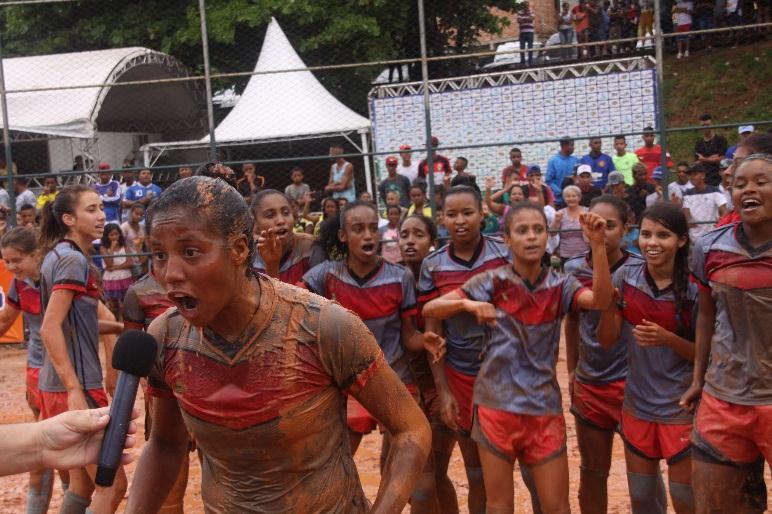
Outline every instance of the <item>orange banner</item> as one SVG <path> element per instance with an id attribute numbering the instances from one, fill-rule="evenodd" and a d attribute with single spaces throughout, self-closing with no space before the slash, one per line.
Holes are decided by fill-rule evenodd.
<path id="1" fill-rule="evenodd" d="M 19 343 L 24 341 L 23 322 L 21 314 L 9 329 L 0 338 L 0 344 L 5 343 Z M 7 269 L 3 260 L 0 258 L 0 290 L 2 305 L 5 309 L 6 301 L 6 296 L 11 286 L 13 276 Z"/>

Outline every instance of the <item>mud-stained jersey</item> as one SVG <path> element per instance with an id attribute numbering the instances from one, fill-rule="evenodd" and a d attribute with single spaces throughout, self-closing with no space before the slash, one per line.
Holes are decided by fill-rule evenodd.
<path id="1" fill-rule="evenodd" d="M 314 241 L 314 237 L 310 234 L 298 233 L 293 235 L 294 241 L 292 249 L 285 255 L 282 258 L 279 265 L 279 279 L 283 282 L 290 284 L 297 284 L 303 276 L 310 268 L 310 259 L 311 251 Z M 256 249 L 252 265 L 255 271 L 261 273 L 265 273 L 266 266 L 262 258 Z"/>

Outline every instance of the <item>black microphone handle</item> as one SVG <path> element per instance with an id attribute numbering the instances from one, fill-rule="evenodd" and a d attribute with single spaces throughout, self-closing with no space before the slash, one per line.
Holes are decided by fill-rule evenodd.
<path id="1" fill-rule="evenodd" d="M 110 410 L 110 419 L 105 431 L 98 460 L 98 466 L 95 478 L 95 484 L 104 487 L 111 487 L 120 464 L 133 408 L 138 390 L 140 377 L 119 371 L 117 383 Z"/>

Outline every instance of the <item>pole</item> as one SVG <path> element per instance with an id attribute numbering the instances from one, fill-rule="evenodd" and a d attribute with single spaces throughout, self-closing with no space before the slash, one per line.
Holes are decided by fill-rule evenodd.
<path id="1" fill-rule="evenodd" d="M 206 91 L 208 125 L 209 129 L 209 153 L 210 161 L 217 161 L 217 154 L 215 136 L 214 117 L 213 108 L 210 64 L 209 57 L 207 23 L 206 24 L 205 0 L 199 0 L 200 22 L 201 27 L 202 45 L 204 64 L 205 87 Z"/>
<path id="2" fill-rule="evenodd" d="M 14 227 L 16 223 L 16 204 L 13 173 L 13 163 L 9 124 L 8 110 L 4 72 L 4 66 L 2 54 L 2 39 L 0 36 L 0 104 L 2 109 L 3 139 L 6 166 L 7 184 L 7 192 L 9 196 L 9 212 L 6 223 L 10 227 Z"/>
<path id="3" fill-rule="evenodd" d="M 369 151 L 368 133 L 364 131 L 360 132 L 363 157 L 364 168 L 366 184 L 366 188 L 372 197 L 376 199 L 376 195 L 373 186 L 370 162 L 371 157 L 368 155 Z"/>
<path id="4" fill-rule="evenodd" d="M 434 180 L 433 153 L 430 108 L 430 99 L 428 85 L 428 67 L 425 23 L 424 4 L 423 0 L 418 0 L 419 29 L 422 77 L 424 110 L 425 114 L 425 133 L 426 141 L 425 145 L 427 152 L 427 174 L 429 201 L 433 216 L 436 216 L 435 187 Z"/>
<path id="5" fill-rule="evenodd" d="M 664 81 L 664 48 L 663 50 L 664 38 L 662 33 L 661 14 L 661 0 L 654 0 L 654 5 L 655 9 L 654 16 L 656 72 L 656 78 L 657 121 L 661 151 L 660 165 L 663 172 L 663 189 L 662 196 L 665 201 L 670 201 L 668 188 L 671 181 L 671 176 L 667 164 L 668 159 L 667 142 L 667 134 L 665 124 Z"/>

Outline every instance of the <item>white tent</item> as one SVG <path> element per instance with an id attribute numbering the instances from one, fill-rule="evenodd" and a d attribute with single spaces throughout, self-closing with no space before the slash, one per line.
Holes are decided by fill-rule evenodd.
<path id="1" fill-rule="evenodd" d="M 77 138 L 93 138 L 97 129 L 97 120 L 106 97 L 112 88 L 101 84 L 130 80 L 157 79 L 185 76 L 186 72 L 180 63 L 170 56 L 141 47 L 112 49 L 3 59 L 4 74 L 8 106 L 9 128 L 14 131 Z M 190 96 L 180 94 L 179 89 L 188 86 L 145 88 L 141 91 L 149 104 L 157 97 L 159 108 L 154 111 L 156 115 L 170 118 L 181 112 L 188 113 L 195 109 Z M 126 103 L 124 107 L 116 105 L 100 118 L 100 125 L 108 125 L 130 115 L 137 108 Z M 133 86 L 128 86 L 113 94 L 117 100 L 132 90 Z"/>
<path id="2" fill-rule="evenodd" d="M 302 69 L 306 67 L 292 46 L 276 20 L 271 19 L 254 71 L 237 104 L 215 129 L 215 140 L 218 145 L 238 145 L 341 135 L 348 139 L 348 134 L 356 132 L 362 137 L 360 151 L 368 152 L 367 133 L 370 127 L 370 121 L 351 110 L 334 97 L 316 78 L 310 71 L 282 71 Z M 209 145 L 210 139 L 208 135 L 200 140 L 149 144 L 144 146 L 147 163 L 150 150 L 162 152 L 168 149 L 200 148 Z M 365 170 L 369 189 L 371 189 L 368 159 L 365 159 Z"/>

